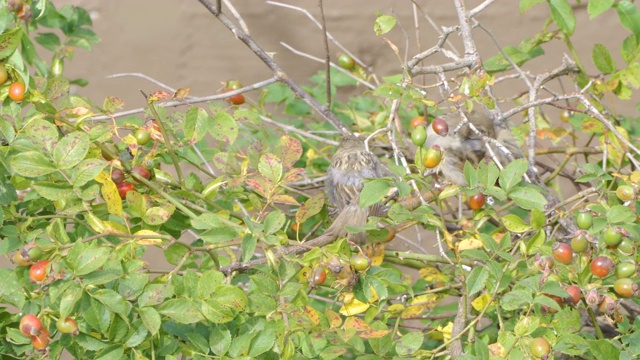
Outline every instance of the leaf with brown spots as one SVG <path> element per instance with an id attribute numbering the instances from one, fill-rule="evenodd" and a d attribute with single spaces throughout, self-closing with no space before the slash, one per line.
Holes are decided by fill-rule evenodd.
<path id="1" fill-rule="evenodd" d="M 296 214 L 296 223 L 302 223 L 311 217 L 317 214 L 321 211 L 324 204 L 325 196 L 320 193 L 308 199 L 298 210 Z"/>
<path id="2" fill-rule="evenodd" d="M 208 129 L 213 137 L 218 140 L 226 143 L 229 145 L 233 144 L 237 138 L 238 134 L 238 127 L 236 122 L 231 115 L 221 111 L 214 116 L 214 125 Z"/>
<path id="3" fill-rule="evenodd" d="M 302 154 L 302 146 L 299 140 L 291 137 L 287 135 L 281 137 L 277 152 L 285 168 L 289 168 L 293 166 L 300 158 Z"/>
<path id="4" fill-rule="evenodd" d="M 20 43 L 22 37 L 22 33 L 21 28 L 17 27 L 0 35 L 0 59 L 8 58 L 17 48 Z"/>
<path id="5" fill-rule="evenodd" d="M 285 204 L 290 205 L 297 206 L 301 205 L 291 196 L 289 195 L 280 194 L 282 195 L 277 195 L 272 198 L 273 202 Z"/>

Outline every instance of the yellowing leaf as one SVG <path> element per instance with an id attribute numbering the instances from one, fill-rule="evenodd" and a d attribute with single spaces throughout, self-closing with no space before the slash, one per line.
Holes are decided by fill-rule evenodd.
<path id="1" fill-rule="evenodd" d="M 149 236 L 159 236 L 159 234 L 153 231 L 144 229 L 136 232 L 134 235 L 140 236 L 144 236 L 144 238 L 140 238 L 135 240 L 135 244 L 136 243 L 140 245 L 158 245 L 162 243 L 162 239 L 160 237 L 156 238 L 152 238 Z"/>
<path id="2" fill-rule="evenodd" d="M 440 334 L 441 335 L 444 342 L 448 342 L 451 338 L 452 329 L 453 327 L 453 323 L 449 322 L 446 326 L 442 327 L 443 326 L 440 326 L 436 328 L 436 332 Z"/>
<path id="3" fill-rule="evenodd" d="M 105 172 L 100 172 L 95 178 L 96 181 L 100 183 L 104 183 L 108 180 L 111 180 L 111 176 Z"/>
<path id="4" fill-rule="evenodd" d="M 351 316 L 346 319 L 344 324 L 343 327 L 345 329 L 355 329 L 356 331 L 360 331 L 371 330 L 371 327 L 364 320 L 359 317 Z"/>
<path id="5" fill-rule="evenodd" d="M 313 307 L 306 305 L 303 309 L 308 318 L 314 325 L 318 325 L 320 321 L 319 315 L 317 311 Z"/>
<path id="6" fill-rule="evenodd" d="M 505 349 L 500 343 L 496 342 L 497 343 L 489 344 L 488 346 L 490 353 L 490 355 L 498 357 L 503 358 L 507 355 Z"/>
<path id="7" fill-rule="evenodd" d="M 405 308 L 405 306 L 401 304 L 393 304 L 389 306 L 387 310 L 389 313 L 393 315 L 397 315 L 401 313 Z"/>
<path id="8" fill-rule="evenodd" d="M 339 314 L 329 309 L 325 309 L 325 316 L 326 316 L 329 323 L 330 328 L 335 328 L 339 327 L 342 323 L 342 319 Z"/>
<path id="9" fill-rule="evenodd" d="M 472 305 L 473 307 L 476 311 L 480 311 L 485 308 L 488 303 L 491 299 L 491 295 L 487 294 L 485 294 L 478 297 L 472 301 Z"/>
<path id="10" fill-rule="evenodd" d="M 368 244 L 364 250 L 365 254 L 371 261 L 371 266 L 378 266 L 382 264 L 384 259 L 385 249 L 386 248 L 384 243 L 377 243 L 373 244 Z"/>
<path id="11" fill-rule="evenodd" d="M 272 198 L 273 202 L 280 203 L 290 205 L 298 206 L 300 205 L 292 196 L 288 195 L 280 194 L 282 195 L 277 195 Z"/>
<path id="12" fill-rule="evenodd" d="M 110 214 L 115 215 L 121 217 L 123 216 L 122 204 L 121 199 L 118 192 L 116 184 L 111 180 L 111 176 L 105 172 L 100 172 L 95 178 L 96 181 L 102 184 L 101 191 L 103 199 L 104 199 Z"/>
<path id="13" fill-rule="evenodd" d="M 482 248 L 484 246 L 483 245 L 482 241 L 476 238 L 469 238 L 463 240 L 456 244 L 456 247 L 458 251 L 459 251 Z"/>
<path id="14" fill-rule="evenodd" d="M 364 303 L 358 300 L 354 297 L 349 303 L 345 303 L 339 310 L 340 313 L 346 316 L 350 316 L 359 314 L 365 312 L 370 306 L 370 304 Z M 346 327 L 346 321 L 345 324 Z"/>
<path id="15" fill-rule="evenodd" d="M 190 92 L 190 88 L 178 88 L 174 94 L 173 93 L 173 98 L 179 99 L 180 100 L 185 98 L 189 96 Z"/>
<path id="16" fill-rule="evenodd" d="M 419 315 L 428 310 L 430 310 L 435 307 L 440 300 L 440 296 L 433 294 L 426 294 L 414 297 L 407 307 L 403 312 L 401 316 L 403 318 L 410 318 L 415 317 Z"/>
<path id="17" fill-rule="evenodd" d="M 369 331 L 364 331 L 358 335 L 361 338 L 369 339 L 376 338 L 380 338 L 388 334 L 391 330 L 367 330 Z"/>
<path id="18" fill-rule="evenodd" d="M 419 271 L 421 278 L 428 282 L 435 282 L 440 281 L 446 279 L 443 275 L 441 271 L 437 268 L 433 266 L 428 266 L 421 268 Z"/>

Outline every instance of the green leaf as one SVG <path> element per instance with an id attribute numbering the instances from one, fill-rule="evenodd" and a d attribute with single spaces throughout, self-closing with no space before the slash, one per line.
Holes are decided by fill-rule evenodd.
<path id="1" fill-rule="evenodd" d="M 544 295 L 539 295 L 534 298 L 534 303 L 540 304 L 556 310 L 556 311 L 560 311 L 561 309 L 559 304 L 553 299 L 548 296 Z"/>
<path id="2" fill-rule="evenodd" d="M 209 352 L 209 345 L 207 339 L 204 338 L 204 336 L 196 332 L 190 332 L 185 335 L 187 339 L 187 344 L 189 344 L 189 346 L 193 346 L 198 352 L 203 353 L 205 354 Z"/>
<path id="3" fill-rule="evenodd" d="M 620 22 L 624 27 L 632 32 L 636 37 L 636 39 L 640 39 L 640 14 L 637 10 L 636 5 L 626 0 L 624 0 L 617 3 L 616 8 Z"/>
<path id="4" fill-rule="evenodd" d="M 521 218 L 514 214 L 509 214 L 502 217 L 502 221 L 506 229 L 509 231 L 517 233 L 522 233 L 531 229 L 532 228 L 521 219 Z"/>
<path id="5" fill-rule="evenodd" d="M 26 177 L 37 177 L 46 175 L 58 171 L 52 162 L 42 153 L 34 151 L 30 151 L 28 152 L 20 153 L 16 155 L 11 159 L 10 164 L 13 170 L 19 175 Z"/>
<path id="6" fill-rule="evenodd" d="M 56 34 L 52 33 L 40 33 L 35 37 L 35 41 L 42 46 L 48 50 L 54 52 L 61 44 L 60 38 Z"/>
<path id="7" fill-rule="evenodd" d="M 215 296 L 214 300 L 220 303 L 220 306 L 231 309 L 235 313 L 242 311 L 247 307 L 248 303 L 248 299 L 244 291 L 240 288 L 235 286 L 222 284 L 215 288 Z"/>
<path id="8" fill-rule="evenodd" d="M 208 129 L 213 138 L 217 140 L 222 141 L 230 145 L 234 143 L 237 137 L 238 133 L 238 126 L 235 120 L 230 115 L 222 111 L 216 113 L 214 120 L 214 125 L 212 128 Z"/>
<path id="9" fill-rule="evenodd" d="M 122 345 L 111 345 L 95 354 L 94 360 L 119 360 L 123 358 L 124 353 L 124 349 Z"/>
<path id="10" fill-rule="evenodd" d="M 606 340 L 592 340 L 588 341 L 589 348 L 595 359 L 616 359 L 620 358 L 620 350 L 614 346 L 610 340 Z"/>
<path id="11" fill-rule="evenodd" d="M 15 138 L 15 131 L 12 124 L 4 118 L 0 118 L 0 138 L 4 138 L 4 139 L 7 143 L 11 144 Z"/>
<path id="12" fill-rule="evenodd" d="M 514 290 L 503 295 L 505 296 L 500 297 L 500 304 L 503 309 L 507 311 L 519 310 L 530 304 L 533 300 L 530 291 L 520 290 Z"/>
<path id="13" fill-rule="evenodd" d="M 6 178 L 2 175 L 0 175 L 0 204 L 6 205 L 16 200 L 17 198 L 17 193 L 15 188 L 8 178 Z M 2 219 L 4 213 L 0 210 L 0 219 Z M 0 170 L 5 171 L 2 168 L 0 165 Z M 0 221 L 0 225 L 3 223 Z"/>
<path id="14" fill-rule="evenodd" d="M 492 73 L 503 71 L 511 68 L 511 62 L 512 62 L 520 66 L 533 59 L 544 54 L 544 52 L 540 46 L 534 46 L 530 49 L 524 49 L 512 46 L 506 46 L 503 50 L 504 53 L 500 53 L 486 60 L 483 64 L 487 72 Z M 504 54 L 506 54 L 511 61 L 510 63 L 505 57 Z M 529 44 L 520 44 L 520 46 L 527 45 Z"/>
<path id="15" fill-rule="evenodd" d="M 469 296 L 475 294 L 485 288 L 487 279 L 489 275 L 487 269 L 481 266 L 478 266 L 473 268 L 471 272 L 468 276 L 466 280 L 467 287 Z"/>
<path id="16" fill-rule="evenodd" d="M 636 37 L 635 35 L 631 34 L 623 40 L 621 48 L 621 55 L 624 61 L 628 64 L 632 63 L 637 60 L 640 55 L 640 49 L 638 40 L 640 37 Z"/>
<path id="17" fill-rule="evenodd" d="M 208 243 L 218 243 L 230 240 L 236 238 L 239 234 L 237 230 L 233 228 L 228 226 L 213 228 L 206 231 L 200 234 L 202 240 Z"/>
<path id="18" fill-rule="evenodd" d="M 152 306 L 160 304 L 167 298 L 172 297 L 174 294 L 173 286 L 166 284 L 148 284 L 145 289 L 138 299 L 138 306 Z"/>
<path id="19" fill-rule="evenodd" d="M 486 189 L 488 189 L 495 186 L 495 183 L 498 178 L 500 174 L 500 171 L 497 166 L 494 162 L 489 162 L 488 164 L 485 162 L 481 162 L 478 166 L 477 174 L 478 178 L 478 182 Z M 466 169 L 466 163 L 465 166 Z"/>
<path id="20" fill-rule="evenodd" d="M 95 178 L 108 164 L 105 160 L 96 158 L 92 158 L 90 159 L 86 159 L 80 162 L 74 169 L 71 179 L 72 184 L 76 187 L 80 187 L 84 185 Z"/>
<path id="21" fill-rule="evenodd" d="M 203 316 L 199 310 L 197 305 L 193 300 L 185 298 L 181 298 L 179 299 L 171 299 L 162 304 L 158 309 L 159 313 L 181 324 L 193 324 L 204 320 Z"/>
<path id="22" fill-rule="evenodd" d="M 42 182 L 37 182 L 32 185 L 33 189 L 41 196 L 46 199 L 53 201 L 62 200 L 68 199 L 73 193 L 73 188 L 71 185 L 62 183 Z"/>
<path id="23" fill-rule="evenodd" d="M 409 356 L 413 354 L 421 348 L 424 341 L 424 335 L 419 332 L 409 332 L 401 337 L 396 341 L 395 348 L 398 354 L 399 355 L 405 357 Z"/>
<path id="24" fill-rule="evenodd" d="M 529 210 L 537 209 L 542 211 L 547 202 L 546 198 L 540 193 L 540 190 L 531 186 L 523 187 L 525 186 L 519 186 L 512 190 L 509 194 L 509 198 L 515 201 L 517 205 L 524 209 Z"/>
<path id="25" fill-rule="evenodd" d="M 551 14 L 554 21 L 562 31 L 568 35 L 572 35 L 575 29 L 576 21 L 570 4 L 565 0 L 549 0 L 549 5 L 551 10 Z"/>
<path id="26" fill-rule="evenodd" d="M 76 342 L 83 348 L 90 351 L 96 351 L 105 348 L 109 344 L 92 336 L 90 336 L 82 333 L 74 337 L 74 341 Z"/>
<path id="27" fill-rule="evenodd" d="M 265 154 L 260 157 L 258 165 L 258 169 L 260 173 L 266 178 L 270 180 L 275 183 L 279 182 L 281 180 L 283 172 L 283 168 L 282 164 L 279 159 L 275 155 L 271 154 Z"/>
<path id="28" fill-rule="evenodd" d="M 464 177 L 467 182 L 469 188 L 476 188 L 479 180 L 479 175 L 477 170 L 467 161 L 465 164 L 463 169 L 464 173 Z"/>
<path id="29" fill-rule="evenodd" d="M 372 205 L 377 203 L 383 200 L 387 194 L 390 188 L 389 184 L 386 180 L 380 179 L 375 180 L 366 182 L 360 194 L 359 204 L 361 208 L 365 208 Z"/>
<path id="30" fill-rule="evenodd" d="M 264 223 L 264 234 L 272 234 L 276 232 L 282 228 L 286 220 L 286 216 L 282 212 L 278 210 L 274 210 L 268 214 L 265 218 Z"/>
<path id="31" fill-rule="evenodd" d="M 488 188 L 486 188 L 483 192 L 484 194 L 488 196 L 492 196 L 499 200 L 499 201 L 503 201 L 507 199 L 507 195 L 505 191 L 502 189 L 496 186 L 492 186 Z"/>
<path id="32" fill-rule="evenodd" d="M 151 334 L 155 336 L 158 332 L 160 328 L 161 324 L 161 318 L 158 312 L 154 308 L 150 307 L 145 307 L 140 309 L 139 310 L 140 318 L 147 329 Z"/>
<path id="33" fill-rule="evenodd" d="M 147 338 L 149 333 L 147 329 L 144 325 L 141 320 L 135 320 L 131 325 L 126 337 L 126 341 L 124 345 L 130 348 L 134 348 L 141 344 Z M 208 345 L 207 350 L 208 352 Z"/>
<path id="34" fill-rule="evenodd" d="M 388 15 L 379 15 L 376 20 L 374 25 L 374 29 L 375 33 L 379 36 L 387 33 L 392 30 L 395 25 L 396 25 L 396 21 L 395 17 Z"/>
<path id="35" fill-rule="evenodd" d="M 605 11 L 612 7 L 615 1 L 616 0 L 599 0 L 597 1 L 589 1 L 587 5 L 587 11 L 589 15 L 590 19 L 593 19 Z"/>
<path id="36" fill-rule="evenodd" d="M 123 319 L 127 319 L 127 316 L 131 308 L 131 304 L 124 299 L 119 293 L 113 290 L 109 289 L 99 289 L 92 293 L 90 295 L 104 305 L 111 311 L 120 315 Z"/>
<path id="37" fill-rule="evenodd" d="M 592 59 L 597 68 L 604 74 L 608 74 L 612 73 L 616 70 L 616 66 L 614 61 L 608 49 L 604 45 L 600 44 L 595 44 L 592 53 Z"/>
<path id="38" fill-rule="evenodd" d="M 276 338 L 276 321 L 270 321 L 265 324 L 264 329 L 258 331 L 258 335 L 254 337 L 251 343 L 249 350 L 249 356 L 253 357 L 255 358 L 273 348 Z"/>
<path id="39" fill-rule="evenodd" d="M 142 219 L 146 224 L 153 225 L 159 225 L 163 224 L 169 220 L 174 211 L 174 207 L 167 205 L 164 207 L 152 207 L 148 209 Z"/>
<path id="40" fill-rule="evenodd" d="M 72 259 L 70 255 L 67 260 L 74 274 L 79 276 L 88 274 L 94 271 L 103 265 L 109 258 L 109 254 L 112 252 L 107 248 L 89 248 L 83 250 L 80 254 L 77 259 Z"/>
<path id="41" fill-rule="evenodd" d="M 214 125 L 214 119 L 208 115 L 205 110 L 197 107 L 192 107 L 185 113 L 184 130 L 184 134 L 191 144 L 195 143 L 203 139 L 207 132 L 213 131 Z"/>
<path id="42" fill-rule="evenodd" d="M 54 162 L 58 168 L 62 170 L 72 168 L 81 162 L 87 154 L 90 144 L 89 138 L 87 134 L 80 132 L 72 132 L 61 139 L 54 148 L 53 157 Z"/>
<path id="43" fill-rule="evenodd" d="M 214 299 L 210 299 L 200 303 L 200 307 L 201 311 L 205 318 L 215 324 L 220 324 L 227 323 L 233 320 L 236 314 L 230 309 L 222 306 L 221 307 L 221 303 Z"/>
<path id="44" fill-rule="evenodd" d="M 58 130 L 52 123 L 41 119 L 36 119 L 29 122 L 24 128 L 24 133 L 33 144 L 35 148 L 34 150 L 40 151 L 44 150 L 48 152 L 52 151 L 54 145 L 58 140 L 59 137 Z"/>
<path id="45" fill-rule="evenodd" d="M 22 36 L 22 31 L 20 26 L 14 28 L 9 31 L 0 34 L 0 60 L 4 59 L 12 55 L 17 48 L 20 43 Z"/>
<path id="46" fill-rule="evenodd" d="M 508 193 L 509 193 L 511 189 L 521 181 L 523 176 L 526 172 L 528 168 L 528 164 L 526 159 L 517 159 L 506 165 L 504 169 L 500 172 L 499 179 L 499 183 L 502 189 Z"/>
<path id="47" fill-rule="evenodd" d="M 385 83 L 378 86 L 374 91 L 374 95 L 388 99 L 399 99 L 405 91 L 398 85 L 394 84 Z"/>
<path id="48" fill-rule="evenodd" d="M 519 9 L 521 13 L 523 13 L 527 11 L 532 7 L 537 4 L 539 4 L 545 2 L 545 0 L 521 0 L 519 5 Z"/>
<path id="49" fill-rule="evenodd" d="M 636 218 L 636 215 L 634 211 L 627 207 L 622 205 L 613 205 L 607 212 L 607 220 L 611 223 L 617 224 L 620 223 L 633 223 Z"/>
<path id="50" fill-rule="evenodd" d="M 225 354 L 228 350 L 231 344 L 231 335 L 228 329 L 219 326 L 212 328 L 209 339 L 209 343 L 210 347 L 214 354 L 220 356 Z"/>
<path id="51" fill-rule="evenodd" d="M 111 315 L 106 307 L 96 300 L 92 298 L 87 294 L 83 293 L 84 294 L 81 302 L 80 313 L 82 313 L 85 321 L 92 327 L 101 333 L 106 333 L 111 322 Z"/>
<path id="52" fill-rule="evenodd" d="M 546 222 L 546 216 L 542 210 L 538 209 L 533 209 L 531 212 L 530 220 L 532 228 L 535 230 L 539 230 L 543 228 L 545 226 Z"/>

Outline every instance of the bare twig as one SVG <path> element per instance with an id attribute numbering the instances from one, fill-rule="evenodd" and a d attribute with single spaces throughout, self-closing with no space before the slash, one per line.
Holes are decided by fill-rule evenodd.
<path id="1" fill-rule="evenodd" d="M 331 109 L 331 77 L 330 73 L 331 65 L 331 59 L 329 51 L 328 38 L 323 6 L 323 0 L 318 0 L 318 4 L 320 11 L 321 17 L 321 21 L 325 51 L 325 63 L 326 95 L 326 106 Z"/>
<path id="2" fill-rule="evenodd" d="M 160 103 L 156 103 L 155 106 L 165 108 L 206 102 L 225 99 L 235 95 L 251 91 L 269 85 L 278 81 L 278 77 L 274 77 L 236 90 L 225 92 L 224 94 L 201 97 L 191 97 L 177 101 L 171 101 Z M 142 113 L 144 112 L 146 108 L 138 108 L 107 115 L 96 116 L 89 119 L 97 122 L 98 121 L 107 120 L 129 116 Z"/>
<path id="3" fill-rule="evenodd" d="M 265 116 L 261 115 L 260 118 L 264 121 L 268 123 L 279 127 L 283 129 L 288 132 L 292 132 L 300 135 L 304 137 L 318 141 L 327 144 L 337 146 L 338 142 L 320 137 L 305 131 L 292 126 L 280 123 L 276 121 Z"/>
<path id="4" fill-rule="evenodd" d="M 309 94 L 299 85 L 288 77 L 281 67 L 275 62 L 269 54 L 265 51 L 249 36 L 241 31 L 229 18 L 216 8 L 210 0 L 197 0 L 210 12 L 242 42 L 270 69 L 279 80 L 285 84 L 299 97 L 304 101 L 319 114 L 328 121 L 339 131 L 345 135 L 351 135 L 352 133 L 330 110 L 329 108 L 321 104 Z"/>
<path id="5" fill-rule="evenodd" d="M 360 59 L 346 48 L 334 37 L 328 32 L 326 32 L 326 35 L 331 42 L 332 42 L 345 53 L 355 60 L 356 63 L 365 68 L 367 72 L 373 72 L 373 70 L 370 66 L 366 64 Z M 311 15 L 306 9 L 292 5 L 278 2 L 274 1 L 268 1 L 265 3 L 269 4 L 282 7 L 287 8 L 301 12 L 307 16 L 310 20 L 320 28 L 322 28 L 322 24 Z"/>
<path id="6" fill-rule="evenodd" d="M 376 86 L 366 81 L 355 76 L 348 71 L 342 68 L 336 64 L 330 61 L 330 66 L 339 71 L 347 75 L 361 84 L 367 87 L 372 90 L 376 90 Z M 286 43 L 282 42 L 280 44 L 295 54 L 299 55 L 317 62 L 321 63 L 324 61 L 319 58 L 303 52 L 296 49 Z"/>

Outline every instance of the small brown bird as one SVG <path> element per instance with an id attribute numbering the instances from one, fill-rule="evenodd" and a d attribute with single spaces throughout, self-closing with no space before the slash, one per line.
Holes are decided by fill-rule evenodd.
<path id="1" fill-rule="evenodd" d="M 346 235 L 345 225 L 356 226 L 361 226 L 365 224 L 369 215 L 380 216 L 382 211 L 382 205 L 378 204 L 362 209 L 359 204 L 360 193 L 364 185 L 363 180 L 369 178 L 382 178 L 382 167 L 378 158 L 372 153 L 366 149 L 363 140 L 353 136 L 346 136 L 341 139 L 337 150 L 332 158 L 330 166 L 327 171 L 326 190 L 329 204 L 333 207 L 330 211 L 331 216 L 337 216 L 331 228 L 338 231 L 338 236 Z M 350 234 L 349 239 L 358 243 L 363 243 L 366 239 L 366 234 L 362 232 L 357 234 Z"/>
<path id="2" fill-rule="evenodd" d="M 475 165 L 489 156 L 486 146 L 489 146 L 500 163 L 504 166 L 509 163 L 511 159 L 520 158 L 524 156 L 507 124 L 495 122 L 491 113 L 484 105 L 476 104 L 471 112 L 465 112 L 467 119 L 479 132 L 488 138 L 497 140 L 505 148 L 500 148 L 490 141 L 485 142 L 479 134 L 472 130 L 470 126 L 466 124 L 454 131 L 463 120 L 457 110 L 442 117 L 448 124 L 449 132 L 444 136 L 437 135 L 431 126 L 427 126 L 427 139 L 425 145 L 427 149 L 437 145 L 445 152 L 440 166 L 440 170 L 445 178 L 452 183 L 462 186 L 467 185 L 463 171 L 466 160 Z M 503 149 L 509 150 L 509 156 Z"/>

